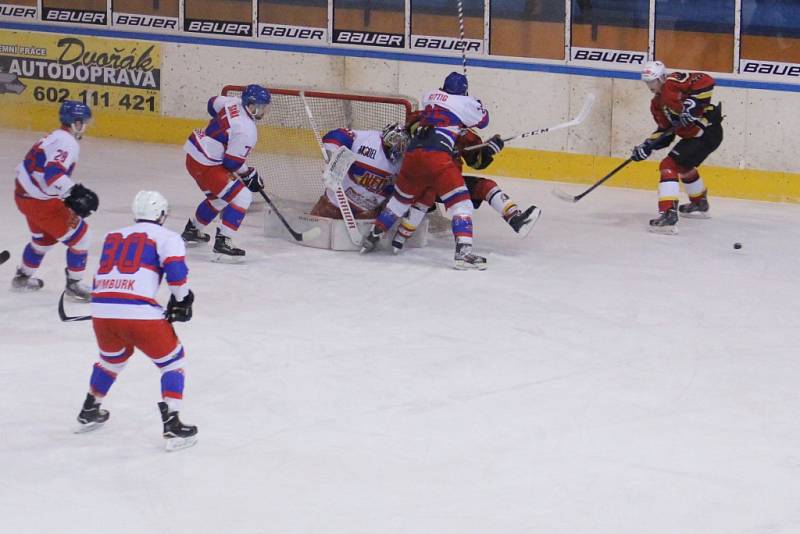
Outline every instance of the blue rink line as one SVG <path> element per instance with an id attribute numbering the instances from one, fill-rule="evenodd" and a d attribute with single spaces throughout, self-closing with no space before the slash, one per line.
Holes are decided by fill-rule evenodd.
<path id="1" fill-rule="evenodd" d="M 425 63 L 456 65 L 461 66 L 461 57 L 455 57 L 385 51 L 381 50 L 326 47 L 268 42 L 252 40 L 240 40 L 193 36 L 182 34 L 177 35 L 93 28 L 61 27 L 43 24 L 0 21 L 0 29 L 32 31 L 61 34 L 80 35 L 185 44 L 193 44 L 226 47 L 353 57 L 357 57 Z M 639 80 L 639 73 L 635 72 L 565 65 L 525 62 L 509 60 L 478 58 L 468 58 L 469 66 L 495 69 L 551 73 L 594 77 Z M 780 91 L 787 92 L 800 92 L 800 83 L 796 84 L 735 79 L 715 77 L 717 86 L 748 89 Z"/>

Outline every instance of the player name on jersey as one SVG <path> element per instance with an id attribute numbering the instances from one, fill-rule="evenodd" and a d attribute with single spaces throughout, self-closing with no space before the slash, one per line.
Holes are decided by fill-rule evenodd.
<path id="1" fill-rule="evenodd" d="M 244 36 L 249 37 L 253 35 L 252 23 L 217 21 L 185 18 L 184 23 L 184 31 L 198 33 L 243 37 Z"/>
<path id="2" fill-rule="evenodd" d="M 0 3 L 0 17 L 31 19 L 38 19 L 38 11 L 36 7 L 30 7 L 11 5 Z"/>
<path id="3" fill-rule="evenodd" d="M 571 47 L 571 58 L 572 62 L 581 62 L 595 66 L 621 67 L 639 70 L 647 60 L 647 56 L 646 52 L 588 48 L 578 47 Z"/>
<path id="4" fill-rule="evenodd" d="M 411 38 L 411 47 L 415 49 L 419 49 L 449 52 L 459 52 L 463 51 L 479 54 L 483 52 L 483 41 L 476 39 L 468 39 L 460 40 L 459 38 L 436 36 L 413 35 Z"/>
<path id="5" fill-rule="evenodd" d="M 107 25 L 107 13 L 103 11 L 83 10 L 75 9 L 53 8 L 43 7 L 43 21 L 53 22 L 74 23 L 98 25 Z"/>
<path id="6" fill-rule="evenodd" d="M 174 17 L 169 17 L 150 15 L 119 13 L 113 13 L 113 24 L 116 26 L 124 26 L 138 28 L 145 28 L 149 30 L 155 29 L 170 30 L 177 30 L 179 27 L 179 19 Z"/>
<path id="7" fill-rule="evenodd" d="M 740 65 L 740 74 L 754 74 L 763 75 L 795 81 L 800 75 L 800 64 L 774 62 L 759 60 L 752 60 L 742 59 Z"/>
<path id="8" fill-rule="evenodd" d="M 334 30 L 333 38 L 333 42 L 338 44 L 361 45 L 376 46 L 394 48 L 405 48 L 405 37 L 401 34 L 347 30 Z"/>
<path id="9" fill-rule="evenodd" d="M 320 28 L 286 25 L 270 23 L 260 23 L 258 26 L 258 36 L 264 38 L 271 40 L 301 42 L 327 43 L 327 29 Z"/>

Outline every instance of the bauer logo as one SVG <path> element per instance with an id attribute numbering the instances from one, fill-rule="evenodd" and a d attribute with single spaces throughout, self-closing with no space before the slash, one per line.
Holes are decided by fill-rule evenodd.
<path id="1" fill-rule="evenodd" d="M 17 18 L 24 18 L 37 19 L 37 7 L 25 7 L 0 3 L 0 17 Z"/>
<path id="2" fill-rule="evenodd" d="M 144 15 L 120 13 L 114 13 L 113 18 L 113 24 L 116 26 L 123 26 L 152 29 L 178 30 L 178 18 Z"/>
<path id="3" fill-rule="evenodd" d="M 263 23 L 265 24 L 259 24 L 259 37 L 277 40 L 290 41 L 316 41 L 323 42 L 327 41 L 326 35 L 328 30 L 321 28 L 316 28 Z"/>
<path id="4" fill-rule="evenodd" d="M 404 36 L 399 34 L 344 30 L 335 30 L 333 42 L 340 44 L 363 45 L 396 48 L 404 48 L 405 44 Z"/>
<path id="5" fill-rule="evenodd" d="M 419 49 L 442 51 L 460 52 L 464 51 L 474 53 L 481 53 L 483 48 L 483 44 L 482 40 L 470 39 L 461 40 L 457 38 L 414 35 L 411 39 L 412 43 L 412 48 Z"/>
<path id="6" fill-rule="evenodd" d="M 184 19 L 184 30 L 188 32 L 235 36 L 252 36 L 252 25 L 249 23 L 227 22 L 192 19 Z"/>
<path id="7" fill-rule="evenodd" d="M 82 24 L 107 25 L 107 12 L 69 9 L 44 8 L 43 10 L 43 20 L 51 22 L 78 23 Z"/>
<path id="8" fill-rule="evenodd" d="M 764 61 L 746 60 L 742 60 L 740 70 L 740 74 L 753 74 L 764 75 L 786 79 L 787 78 L 796 78 L 800 77 L 800 64 L 782 63 Z"/>
<path id="9" fill-rule="evenodd" d="M 595 65 L 614 66 L 621 66 L 634 67 L 638 68 L 644 64 L 646 60 L 646 53 L 641 52 L 583 48 L 572 47 L 571 51 L 572 61 L 587 62 Z"/>

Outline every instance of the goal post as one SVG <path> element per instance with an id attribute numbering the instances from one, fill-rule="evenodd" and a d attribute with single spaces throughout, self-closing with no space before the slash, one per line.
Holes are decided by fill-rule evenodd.
<path id="1" fill-rule="evenodd" d="M 303 213 L 310 209 L 323 192 L 322 176 L 325 165 L 301 96 L 302 92 L 322 135 L 335 128 L 347 128 L 355 130 L 381 130 L 388 124 L 396 122 L 405 123 L 409 114 L 416 109 L 416 102 L 410 98 L 392 95 L 307 90 L 299 88 L 267 87 L 273 97 L 264 117 L 257 121 L 259 141 L 248 158 L 249 164 L 255 167 L 263 179 L 267 193 L 280 205 Z M 220 93 L 225 96 L 239 96 L 245 87 L 238 85 L 227 85 Z"/>

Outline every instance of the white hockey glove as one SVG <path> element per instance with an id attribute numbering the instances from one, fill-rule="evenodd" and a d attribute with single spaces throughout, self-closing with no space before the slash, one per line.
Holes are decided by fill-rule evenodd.
<path id="1" fill-rule="evenodd" d="M 335 189 L 342 184 L 351 166 L 356 159 L 356 155 L 352 151 L 342 145 L 332 154 L 323 174 L 322 180 L 326 187 L 330 189 Z"/>

